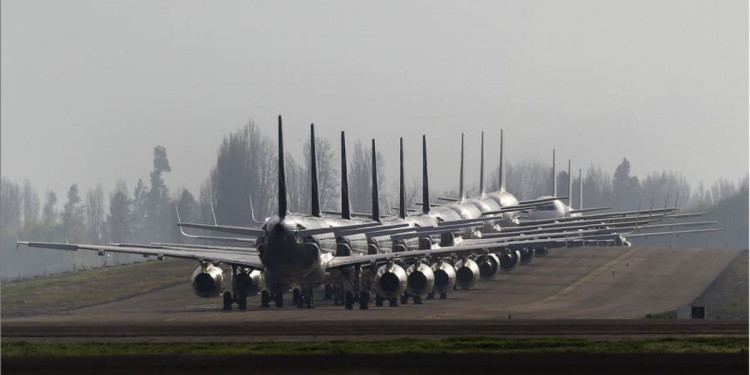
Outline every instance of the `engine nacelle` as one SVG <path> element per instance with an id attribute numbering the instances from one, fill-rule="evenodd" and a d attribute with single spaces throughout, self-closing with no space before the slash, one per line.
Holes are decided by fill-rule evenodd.
<path id="1" fill-rule="evenodd" d="M 434 275 L 434 282 L 433 291 L 439 293 L 447 292 L 453 289 L 456 282 L 456 270 L 448 261 L 440 260 L 431 267 Z"/>
<path id="2" fill-rule="evenodd" d="M 457 262 L 455 266 L 456 270 L 456 285 L 461 289 L 470 289 L 475 286 L 478 281 L 480 277 L 480 273 L 479 268 L 476 262 L 469 258 L 463 258 Z"/>
<path id="3" fill-rule="evenodd" d="M 489 254 L 483 255 L 477 258 L 476 262 L 479 268 L 480 276 L 483 279 L 494 279 L 498 275 L 500 268 L 500 259 L 496 254 L 490 253 Z"/>
<path id="4" fill-rule="evenodd" d="M 509 250 L 502 253 L 500 257 L 500 267 L 504 272 L 508 272 L 513 270 L 519 265 L 521 257 L 520 251 L 516 250 Z"/>
<path id="5" fill-rule="evenodd" d="M 392 298 L 401 296 L 407 288 L 407 278 L 406 273 L 402 267 L 394 263 L 389 263 L 379 268 L 374 279 L 374 284 L 377 294 L 385 298 Z"/>
<path id="6" fill-rule="evenodd" d="M 191 277 L 191 284 L 196 295 L 203 298 L 210 298 L 220 296 L 224 290 L 224 271 L 219 267 L 212 264 L 200 265 L 193 273 Z"/>
<path id="7" fill-rule="evenodd" d="M 536 251 L 532 248 L 524 248 L 518 251 L 520 251 L 520 264 L 524 265 L 528 264 L 532 261 L 535 256 Z"/>
<path id="8" fill-rule="evenodd" d="M 424 296 L 433 290 L 435 283 L 435 276 L 431 267 L 421 262 L 417 262 L 406 269 L 407 281 L 407 292 L 412 295 Z"/>
<path id="9" fill-rule="evenodd" d="M 237 287 L 239 291 L 244 291 L 247 297 L 258 295 L 263 290 L 267 287 L 265 278 L 262 272 L 257 270 L 244 269 L 237 274 Z"/>

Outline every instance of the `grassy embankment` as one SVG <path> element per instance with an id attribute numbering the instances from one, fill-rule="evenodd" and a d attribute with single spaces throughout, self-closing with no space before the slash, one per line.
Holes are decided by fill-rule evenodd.
<path id="1" fill-rule="evenodd" d="M 42 277 L 24 281 L 0 284 L 0 292 L 2 296 L 2 318 L 56 313 L 126 298 L 158 289 L 188 282 L 191 273 L 197 266 L 196 262 L 181 260 L 165 260 L 102 268 L 92 270 Z"/>
<path id="2" fill-rule="evenodd" d="M 294 342 L 206 343 L 38 343 L 24 342 L 2 343 L 2 356 L 54 356 L 161 355 L 222 355 L 325 354 L 416 354 L 541 353 L 606 353 L 615 354 L 638 353 L 731 353 L 746 352 L 748 348 L 748 337 L 722 337 L 603 340 L 569 338 L 503 338 L 477 337 L 472 338 L 420 339 L 394 339 L 390 340 Z"/>

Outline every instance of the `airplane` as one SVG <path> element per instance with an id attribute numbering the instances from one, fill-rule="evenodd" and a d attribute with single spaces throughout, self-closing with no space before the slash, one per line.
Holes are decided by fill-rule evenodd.
<path id="1" fill-rule="evenodd" d="M 139 254 L 163 259 L 169 257 L 197 260 L 199 265 L 190 277 L 195 294 L 201 297 L 224 296 L 224 309 L 230 309 L 235 302 L 244 311 L 248 296 L 261 294 L 261 307 L 268 307 L 272 300 L 277 307 L 283 307 L 283 294 L 294 285 L 299 286 L 298 307 L 313 307 L 312 289 L 333 281 L 345 289 L 345 309 L 352 309 L 356 297 L 361 309 L 367 309 L 372 289 L 376 294 L 375 303 L 380 306 L 387 299 L 391 306 L 398 306 L 397 298 L 410 294 L 418 304 L 422 297 L 434 293 L 439 293 L 442 299 L 454 285 L 464 290 L 473 287 L 480 278 L 480 264 L 492 266 L 491 256 L 497 253 L 513 255 L 517 248 L 554 247 L 589 241 L 580 233 L 549 233 L 531 238 L 527 236 L 511 236 L 494 239 L 476 238 L 457 242 L 454 234 L 472 225 L 461 221 L 475 218 L 462 216 L 455 210 L 453 215 L 446 209 L 431 211 L 427 183 L 426 138 L 423 136 L 423 210 L 421 214 L 407 215 L 405 202 L 403 155 L 403 139 L 400 144 L 400 210 L 397 218 L 381 218 L 379 214 L 375 152 L 373 139 L 373 211 L 370 220 L 352 217 L 348 201 L 348 182 L 342 178 L 342 218 L 322 216 L 318 197 L 314 129 L 311 125 L 311 214 L 288 213 L 282 123 L 279 115 L 278 124 L 278 214 L 267 218 L 260 228 L 182 223 L 178 223 L 179 227 L 202 229 L 253 237 L 257 253 L 229 247 L 201 246 L 187 246 L 176 244 L 122 244 L 100 245 L 18 241 L 16 245 L 69 251 L 86 250 L 97 251 L 100 256 L 110 252 Z M 225 276 L 221 264 L 231 267 L 231 291 L 224 291 Z M 378 237 L 390 238 L 391 246 L 379 246 Z M 597 236 L 614 236 L 619 234 L 596 232 Z M 342 131 L 342 155 L 345 155 L 345 142 Z M 342 173 L 346 173 L 345 156 L 342 160 Z M 441 240 L 436 244 L 431 237 L 438 235 Z M 606 238 L 595 238 L 599 242 L 612 242 Z M 411 233 L 403 232 L 404 228 L 411 228 Z M 498 220 L 494 217 L 480 220 Z"/>

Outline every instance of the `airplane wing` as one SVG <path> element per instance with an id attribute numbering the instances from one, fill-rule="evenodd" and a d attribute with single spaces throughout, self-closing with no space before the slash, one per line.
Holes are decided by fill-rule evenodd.
<path id="1" fill-rule="evenodd" d="M 469 244 L 445 247 L 435 249 L 407 251 L 355 256 L 338 256 L 333 258 L 327 265 L 327 270 L 357 265 L 377 265 L 391 260 L 428 257 L 433 256 L 447 256 L 452 255 L 479 254 L 492 249 L 511 247 L 520 246 L 558 246 L 571 241 L 571 239 L 536 239 L 530 240 L 500 242 L 494 241 L 477 241 Z M 579 236 L 576 240 L 581 240 Z"/>
<path id="2" fill-rule="evenodd" d="M 253 269 L 263 270 L 264 268 L 259 258 L 256 254 L 242 253 L 235 251 L 201 249 L 182 247 L 172 247 L 168 248 L 159 246 L 149 245 L 126 244 L 128 246 L 106 245 L 74 244 L 47 242 L 18 241 L 16 246 L 23 245 L 29 247 L 71 251 L 84 250 L 97 251 L 100 255 L 104 255 L 108 252 L 117 253 L 134 254 L 138 254 L 146 256 L 155 256 L 161 260 L 165 257 L 169 257 L 202 261 L 209 261 L 215 263 L 223 262 L 228 264 L 237 265 Z"/>
<path id="3" fill-rule="evenodd" d="M 265 235 L 265 231 L 259 228 L 253 228 L 236 226 L 214 225 L 201 224 L 195 223 L 191 223 L 179 222 L 176 226 L 183 228 L 188 228 L 201 229 L 213 231 L 249 236 L 253 237 L 257 237 Z"/>
<path id="4" fill-rule="evenodd" d="M 520 222 L 519 226 L 525 226 L 559 222 L 580 221 L 604 219 L 626 217 L 633 217 L 637 216 L 641 218 L 647 217 L 650 215 L 653 217 L 665 217 L 675 211 L 675 208 L 667 208 L 665 209 L 642 210 L 636 211 L 630 211 L 612 212 L 599 214 L 578 216 L 574 217 L 569 217 L 534 220 L 525 220 Z"/>

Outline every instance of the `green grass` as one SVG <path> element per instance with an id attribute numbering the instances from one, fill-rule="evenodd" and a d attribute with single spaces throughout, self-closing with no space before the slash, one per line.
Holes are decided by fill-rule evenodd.
<path id="1" fill-rule="evenodd" d="M 119 355 L 194 355 L 198 354 L 229 355 L 320 354 L 415 354 L 506 353 L 610 353 L 614 354 L 637 353 L 735 353 L 748 351 L 748 337 L 720 337 L 602 340 L 570 338 L 499 338 L 477 337 L 472 338 L 422 339 L 404 339 L 353 341 L 344 340 L 234 343 L 56 343 L 2 342 L 2 355 L 11 357 L 26 356 L 96 356 Z"/>
<path id="2" fill-rule="evenodd" d="M 182 283 L 188 283 L 191 272 L 198 266 L 196 262 L 181 260 L 166 260 L 111 267 L 58 275 L 49 276 L 18 282 L 0 284 L 0 292 L 2 296 L 2 318 L 56 313 L 121 299 Z"/>

